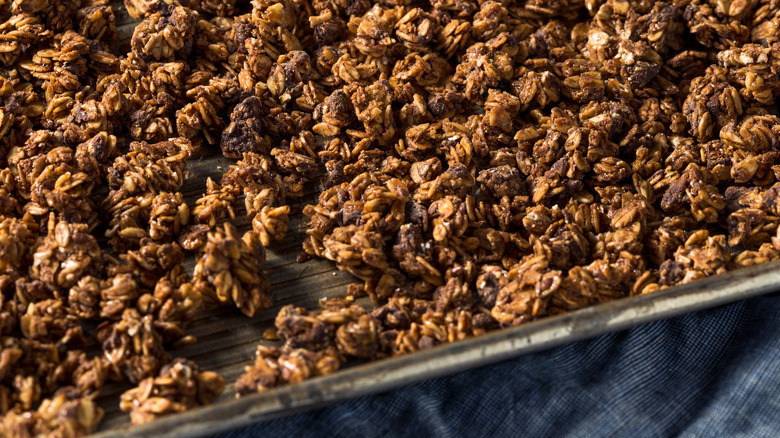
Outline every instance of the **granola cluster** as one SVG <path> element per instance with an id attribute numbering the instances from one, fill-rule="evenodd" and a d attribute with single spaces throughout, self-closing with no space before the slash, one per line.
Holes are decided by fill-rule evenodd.
<path id="1" fill-rule="evenodd" d="M 246 315 L 250 317 L 270 307 L 272 303 L 269 291 L 269 284 L 262 272 L 265 262 L 265 250 L 257 233 L 252 230 L 239 237 L 237 231 L 233 225 L 226 223 L 222 229 L 209 233 L 203 254 L 194 269 L 193 284 L 195 289 L 203 292 L 204 299 L 219 302 L 232 302 Z"/>
<path id="2" fill-rule="evenodd" d="M 165 121 L 138 111 L 156 97 L 170 110 L 185 105 L 184 100 L 173 101 L 175 80 L 186 82 L 185 71 L 158 62 L 144 81 L 145 62 L 187 52 L 173 40 L 192 38 L 198 13 L 186 9 L 166 11 L 137 30 L 142 47 L 132 43 L 132 53 L 123 54 L 117 49 L 115 8 L 103 0 L 34 1 L 20 0 L 0 3 L 0 169 L 0 394 L 0 436 L 80 436 L 95 432 L 104 413 L 95 401 L 108 379 L 133 384 L 158 376 L 171 359 L 169 351 L 196 341 L 185 329 L 205 302 L 182 265 L 187 252 L 176 242 L 190 222 L 190 210 L 180 190 L 187 176 L 186 162 L 194 153 L 193 141 L 173 130 L 157 136 Z M 220 392 L 221 378 L 209 375 L 201 394 L 184 405 L 191 407 L 209 402 Z M 147 120 L 158 128 L 153 129 L 136 121 Z M 207 87 L 209 80 L 189 82 Z M 190 26 L 190 37 L 182 34 Z"/>
<path id="3" fill-rule="evenodd" d="M 275 323 L 277 334 L 285 343 L 280 347 L 258 346 L 256 359 L 253 365 L 245 367 L 245 372 L 236 383 L 236 391 L 240 395 L 268 389 L 282 384 L 299 382 L 310 377 L 335 372 L 349 358 L 371 358 L 376 354 L 378 329 L 372 317 L 362 307 L 352 304 L 352 299 L 332 299 L 321 303 L 322 309 L 312 312 L 289 305 L 282 308 L 276 318 Z"/>
<path id="4" fill-rule="evenodd" d="M 222 392 L 225 386 L 223 379 L 213 372 L 203 371 L 194 363 L 185 359 L 178 358 L 163 367 L 160 371 L 159 376 L 146 378 L 135 388 L 127 391 L 121 396 L 120 407 L 123 411 L 130 411 L 132 424 L 143 424 L 168 413 L 181 412 L 208 403 Z"/>
<path id="5" fill-rule="evenodd" d="M 272 307 L 269 283 L 264 273 L 266 248 L 287 236 L 294 202 L 319 193 L 302 211 L 307 220 L 302 257 L 326 258 L 358 280 L 342 298 L 323 301 L 318 310 L 284 306 L 274 320 L 280 343 L 259 345 L 256 360 L 237 381 L 237 393 L 245 394 L 334 372 L 347 363 L 395 356 L 631 295 L 643 294 L 780 257 L 780 123 L 774 103 L 780 94 L 780 3 L 773 1 L 642 0 L 474 1 L 124 0 L 126 12 L 138 21 L 130 41 L 117 41 L 116 19 L 126 15 L 106 0 L 0 1 L 0 436 L 79 436 L 94 432 L 103 413 L 94 401 L 107 379 L 136 386 L 122 395 L 121 406 L 136 424 L 205 404 L 220 394 L 225 382 L 172 351 L 196 341 L 186 327 L 205 306 L 229 304 L 250 317 Z M 209 179 L 194 194 L 185 191 L 188 162 L 217 152 L 235 161 L 219 178 Z M 362 295 L 374 301 L 371 310 L 355 304 Z M 243 218 L 252 230 L 240 233 L 234 223 Z M 194 259 L 195 270 L 184 269 L 187 257 Z"/>
<path id="6" fill-rule="evenodd" d="M 286 13 L 280 23 L 263 2 L 253 2 L 251 19 L 240 23 L 249 58 L 256 53 L 251 36 L 263 34 L 263 67 L 238 76 L 255 78 L 260 103 L 250 111 L 251 123 L 233 117 L 221 141 L 227 157 L 245 152 L 250 144 L 287 183 L 290 175 L 309 178 L 310 166 L 287 166 L 261 136 L 266 133 L 284 147 L 312 134 L 319 140 L 299 155 L 311 156 L 324 174 L 318 201 L 302 210 L 309 221 L 303 248 L 307 255 L 328 259 L 360 281 L 347 291 L 353 297 L 369 295 L 375 309 L 334 320 L 330 312 L 354 313 L 352 302 L 326 302 L 320 311 L 284 308 L 275 321 L 283 346 L 259 346 L 256 361 L 238 381 L 238 393 L 247 393 L 333 371 L 348 360 L 394 356 L 626 296 L 647 293 L 744 266 L 780 258 L 775 194 L 780 184 L 780 123 L 773 103 L 780 94 L 779 6 L 773 2 L 639 1 L 540 1 L 498 2 L 360 3 L 317 2 L 273 5 Z M 301 121 L 296 131 L 276 128 L 281 112 Z M 312 35 L 302 38 L 292 23 L 307 22 Z M 314 98 L 313 112 L 301 103 Z"/>

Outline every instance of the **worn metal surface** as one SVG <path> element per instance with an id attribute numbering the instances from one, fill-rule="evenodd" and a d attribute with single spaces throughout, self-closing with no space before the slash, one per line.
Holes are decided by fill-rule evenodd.
<path id="1" fill-rule="evenodd" d="M 343 295 L 352 278 L 327 261 L 319 260 L 296 263 L 304 231 L 299 213 L 291 215 L 290 232 L 286 239 L 268 248 L 267 274 L 271 283 L 275 306 L 254 319 L 247 318 L 238 311 L 227 307 L 205 312 L 189 326 L 189 332 L 198 338 L 197 344 L 171 353 L 192 359 L 204 368 L 220 373 L 228 384 L 224 393 L 213 405 L 164 418 L 143 426 L 130 426 L 128 415 L 119 411 L 119 395 L 130 386 L 115 384 L 107 385 L 98 401 L 106 412 L 98 437 L 111 437 L 119 435 L 135 437 L 171 436 L 201 436 L 404 385 L 418 381 L 472 368 L 561 344 L 766 293 L 780 289 L 780 262 L 757 266 L 649 295 L 630 298 L 546 319 L 406 356 L 346 368 L 332 375 L 313 379 L 303 383 L 235 399 L 234 381 L 254 358 L 254 352 L 265 329 L 272 327 L 274 317 L 282 306 L 289 304 L 316 309 L 319 298 Z M 206 177 L 219 179 L 232 161 L 221 156 L 217 148 L 204 147 L 199 156 L 188 164 L 190 176 L 181 189 L 191 207 L 204 190 Z M 128 42 L 134 26 L 120 2 L 113 2 L 117 16 L 120 41 Z M 305 204 L 316 201 L 314 191 L 291 207 L 299 212 Z M 235 221 L 241 230 L 250 228 L 247 219 Z M 190 269 L 194 261 L 187 260 Z"/>

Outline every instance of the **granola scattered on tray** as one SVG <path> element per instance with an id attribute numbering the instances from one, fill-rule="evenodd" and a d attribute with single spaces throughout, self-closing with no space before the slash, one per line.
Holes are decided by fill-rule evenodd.
<path id="1" fill-rule="evenodd" d="M 172 351 L 197 341 L 187 326 L 204 306 L 228 303 L 251 318 L 272 307 L 269 281 L 264 273 L 266 248 L 288 236 L 294 203 L 317 190 L 317 199 L 306 204 L 302 260 L 312 256 L 330 260 L 357 279 L 341 298 L 322 301 L 320 310 L 283 306 L 274 322 L 281 345 L 262 344 L 236 386 L 241 395 L 334 372 L 349 361 L 382 359 L 631 295 L 643 294 L 780 257 L 780 121 L 775 101 L 780 95 L 780 4 L 775 2 L 681 0 L 628 2 L 623 0 L 370 2 L 263 0 L 124 0 L 125 13 L 138 20 L 130 41 L 117 41 L 118 2 L 104 0 L 0 1 L 0 436 L 80 436 L 95 431 L 103 414 L 95 401 L 107 379 L 137 386 L 122 395 L 121 406 L 136 424 L 205 404 L 223 392 L 223 380 Z M 236 161 L 218 178 L 208 179 L 195 195 L 182 192 L 191 161 L 216 152 Z M 354 299 L 367 295 L 375 303 L 370 310 L 356 305 Z M 194 272 L 184 268 L 187 258 L 196 260 Z"/>
<path id="2" fill-rule="evenodd" d="M 318 313 L 281 311 L 276 326 L 284 346 L 258 348 L 257 360 L 238 381 L 241 394 L 332 371 L 349 356 L 374 359 L 409 352 L 630 295 L 647 293 L 732 269 L 779 258 L 778 222 L 771 197 L 778 183 L 778 137 L 780 126 L 773 100 L 779 95 L 777 27 L 772 24 L 780 9 L 775 4 L 698 2 L 609 2 L 432 2 L 428 4 L 313 4 L 314 14 L 298 4 L 283 6 L 308 19 L 315 40 L 298 40 L 308 57 L 292 49 L 259 75 L 272 99 L 283 95 L 278 74 L 293 57 L 302 61 L 294 74 L 284 76 L 284 88 L 294 98 L 298 86 L 319 85 L 323 93 L 313 112 L 311 131 L 324 138 L 316 155 L 324 173 L 319 201 L 302 210 L 310 220 L 303 247 L 308 255 L 329 259 L 361 281 L 347 291 L 354 296 L 368 294 L 377 308 L 341 329 L 317 323 Z M 298 344 L 283 327 L 304 320 L 323 342 Z M 359 348 L 336 350 L 338 331 L 358 330 Z M 261 5 L 255 3 L 248 33 L 265 25 Z M 252 152 L 279 157 L 258 139 Z M 232 131 L 260 139 L 234 121 Z"/>

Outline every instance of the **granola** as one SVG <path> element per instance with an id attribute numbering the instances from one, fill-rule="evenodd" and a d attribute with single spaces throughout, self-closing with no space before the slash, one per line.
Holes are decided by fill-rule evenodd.
<path id="1" fill-rule="evenodd" d="M 248 231 L 241 238 L 233 225 L 226 223 L 222 228 L 209 233 L 202 255 L 193 272 L 192 287 L 205 299 L 214 303 L 225 302 L 232 302 L 245 314 L 250 317 L 270 307 L 271 301 L 268 282 L 263 273 L 265 262 L 265 249 L 256 231 Z"/>
<path id="2" fill-rule="evenodd" d="M 634 3 L 611 1 L 578 3 L 433 2 L 429 5 L 343 9 L 336 5 L 322 5 L 309 20 L 315 33 L 315 48 L 308 52 L 326 92 L 313 113 L 313 132 L 326 138 L 317 154 L 325 172 L 319 200 L 302 211 L 310 220 L 303 247 L 307 255 L 327 258 L 363 282 L 349 293 L 369 295 L 377 307 L 369 325 L 377 328 L 375 357 L 399 354 L 633 294 L 646 293 L 776 257 L 777 216 L 773 208 L 777 173 L 776 62 L 776 6 L 746 2 L 727 4 L 695 2 Z M 331 357 L 332 343 L 288 345 L 259 348 L 255 365 L 239 380 L 243 388 L 262 390 L 288 381 L 280 363 L 295 352 L 301 375 L 318 375 L 315 351 Z"/>
<path id="3" fill-rule="evenodd" d="M 178 358 L 163 367 L 160 371 L 158 376 L 148 378 L 140 382 L 137 387 L 128 391 L 121 395 L 120 408 L 124 411 L 130 411 L 131 420 L 133 424 L 142 424 L 153 420 L 163 415 L 187 410 L 200 405 L 209 404 L 211 400 L 220 395 L 224 388 L 224 380 L 215 373 L 207 371 L 201 371 L 199 367 L 189 360 Z"/>
<path id="4" fill-rule="evenodd" d="M 780 3 L 771 2 L 639 1 L 608 0 L 542 2 L 436 0 L 431 2 L 172 0 L 124 0 L 126 13 L 139 20 L 129 41 L 117 41 L 117 23 L 126 14 L 104 0 L 3 2 L 0 46 L 0 434 L 80 436 L 95 430 L 102 414 L 94 401 L 107 378 L 137 385 L 122 396 L 121 406 L 136 424 L 207 403 L 223 390 L 221 378 L 170 352 L 197 341 L 186 329 L 205 305 L 230 304 L 250 318 L 272 307 L 264 252 L 299 231 L 304 234 L 300 259 L 325 258 L 356 278 L 343 298 L 324 301 L 318 310 L 284 306 L 274 322 L 282 345 L 259 345 L 256 360 L 237 381 L 237 393 L 246 394 L 336 371 L 350 362 L 400 355 L 630 295 L 649 293 L 742 267 L 780 259 L 780 123 L 775 102 L 780 95 Z M 201 183 L 187 174 L 197 159 L 219 152 L 233 162 Z M 92 336 L 101 344 L 97 355 L 86 348 Z M 373 301 L 366 309 L 355 302 L 364 295 Z M 299 211 L 307 222 L 298 230 Z"/>

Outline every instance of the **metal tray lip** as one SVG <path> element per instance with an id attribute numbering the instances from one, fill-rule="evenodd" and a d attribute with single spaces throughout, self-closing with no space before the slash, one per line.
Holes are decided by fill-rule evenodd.
<path id="1" fill-rule="evenodd" d="M 96 433 L 94 437 L 204 436 L 292 414 L 369 394 L 382 392 L 427 379 L 434 378 L 493 363 L 513 357 L 623 329 L 780 290 L 780 260 L 740 269 L 649 294 L 629 297 L 563 314 L 548 317 L 515 327 L 501 329 L 484 335 L 434 347 L 428 350 L 358 365 L 299 383 L 210 405 L 162 418 L 150 423 L 134 426 L 130 425 Z"/>

